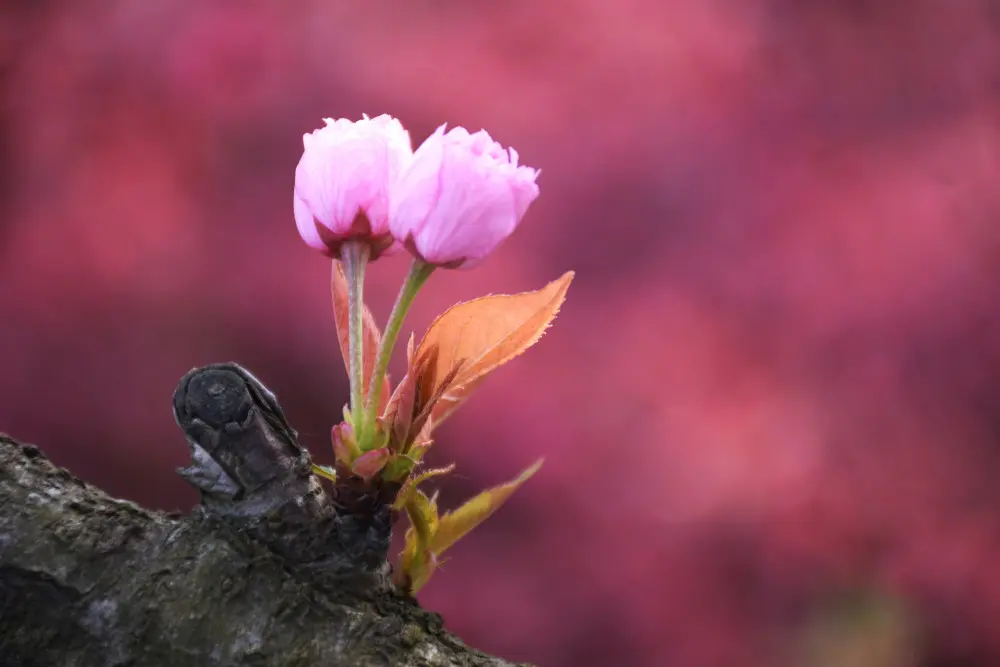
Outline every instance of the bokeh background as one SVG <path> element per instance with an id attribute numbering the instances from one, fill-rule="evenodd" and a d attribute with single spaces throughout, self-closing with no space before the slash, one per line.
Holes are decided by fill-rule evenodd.
<path id="1" fill-rule="evenodd" d="M 206 2 L 5 0 L 0 18 L 0 430 L 41 446 L 57 462 L 115 494 L 158 508 L 187 510 L 198 499 L 173 470 L 186 461 L 187 447 L 171 417 L 170 398 L 180 376 L 195 365 L 234 359 L 271 386 L 317 460 L 330 461 L 328 432 L 348 394 L 329 307 L 328 264 L 297 237 L 291 211 L 293 175 L 305 134 L 327 117 L 396 114 L 419 142 L 442 122 L 486 129 L 541 171 L 541 196 L 514 237 L 479 269 L 436 274 L 419 297 L 408 325 L 419 332 L 451 302 L 488 293 L 534 289 L 572 268 L 578 275 L 557 323 L 537 347 L 498 373 L 441 429 L 432 462 L 458 462 L 458 474 L 442 486 L 445 506 L 512 476 L 540 455 L 548 464 L 503 510 L 460 545 L 420 597 L 472 646 L 547 667 L 970 666 L 1000 665 L 1000 5 L 990 0 L 879 2 L 875 0 L 590 0 Z M 366 296 L 379 318 L 385 318 L 408 262 L 396 256 L 372 266 Z"/>

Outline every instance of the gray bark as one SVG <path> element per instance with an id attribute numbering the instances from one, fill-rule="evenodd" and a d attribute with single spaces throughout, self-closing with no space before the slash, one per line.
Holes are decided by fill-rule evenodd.
<path id="1" fill-rule="evenodd" d="M 311 473 L 309 458 L 272 395 L 260 382 L 236 364 L 220 364 L 193 370 L 180 381 L 174 400 L 175 416 L 191 447 L 192 464 L 179 472 L 201 492 L 201 504 L 188 516 L 157 513 L 110 497 L 49 462 L 37 448 L 0 434 L 0 665 L 13 667 L 182 666 L 330 667 L 401 666 L 510 666 L 505 662 L 470 649 L 443 628 L 442 620 L 393 587 L 386 559 L 392 518 L 387 503 L 395 490 L 348 479 L 328 493 Z"/>

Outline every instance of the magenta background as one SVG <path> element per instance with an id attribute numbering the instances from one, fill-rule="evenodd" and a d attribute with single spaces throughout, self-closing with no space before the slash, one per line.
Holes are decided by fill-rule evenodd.
<path id="1" fill-rule="evenodd" d="M 193 365 L 238 360 L 269 383 L 317 459 L 329 462 L 328 431 L 348 396 L 326 291 L 328 264 L 296 236 L 290 193 L 302 136 L 328 116 L 392 113 L 420 140 L 441 122 L 486 129 L 541 171 L 539 198 L 516 235 L 478 270 L 437 274 L 418 299 L 409 325 L 420 332 L 447 304 L 482 294 L 533 289 L 573 268 L 578 275 L 556 325 L 534 350 L 496 374 L 440 432 L 434 462 L 457 461 L 460 473 L 443 487 L 445 505 L 512 476 L 540 455 L 548 464 L 500 513 L 459 546 L 420 598 L 473 646 L 546 666 L 798 666 L 844 596 L 859 591 L 891 601 L 890 629 L 873 622 L 870 636 L 896 647 L 880 662 L 864 642 L 852 665 L 1000 665 L 1000 93 L 1000 8 L 989 1 L 599 0 L 214 2 L 20 2 L 0 8 L 0 430 L 41 446 L 59 463 L 111 492 L 159 508 L 189 508 L 197 497 L 173 472 L 188 452 L 169 410 L 174 384 Z M 367 298 L 381 321 L 386 315 L 407 262 L 395 257 L 371 267 Z M 835 646 L 856 642 L 867 630 L 833 638 Z"/>

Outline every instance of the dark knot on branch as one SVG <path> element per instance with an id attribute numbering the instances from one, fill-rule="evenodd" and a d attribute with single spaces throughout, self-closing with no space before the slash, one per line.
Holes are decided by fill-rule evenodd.
<path id="1" fill-rule="evenodd" d="M 288 423 L 274 395 L 254 376 L 237 364 L 221 363 L 194 369 L 182 378 L 175 392 L 173 404 L 175 419 L 187 437 L 191 450 L 192 464 L 178 471 L 183 477 L 201 491 L 204 505 L 216 513 L 248 516 L 264 514 L 287 502 L 314 496 L 322 492 L 312 477 L 309 455 L 297 442 L 297 435 Z"/>
<path id="2" fill-rule="evenodd" d="M 333 499 L 325 493 L 313 473 L 309 453 L 300 445 L 273 393 L 260 380 L 236 363 L 220 363 L 194 369 L 182 378 L 173 396 L 174 417 L 189 441 L 192 463 L 177 471 L 201 493 L 203 511 L 261 541 L 290 560 L 331 571 L 384 570 L 391 528 L 390 499 L 378 493 L 371 495 L 353 487 L 356 480 L 347 479 L 334 490 Z"/>

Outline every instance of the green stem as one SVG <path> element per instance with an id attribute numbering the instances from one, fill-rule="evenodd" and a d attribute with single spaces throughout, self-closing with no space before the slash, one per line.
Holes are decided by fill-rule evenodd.
<path id="1" fill-rule="evenodd" d="M 436 266 L 418 259 L 414 259 L 389 317 L 380 346 L 370 385 L 370 389 L 365 412 L 365 423 L 374 425 L 380 403 L 382 386 L 391 356 L 406 315 L 418 291 L 430 276 Z"/>
<path id="2" fill-rule="evenodd" d="M 364 311 L 363 292 L 364 273 L 369 254 L 369 246 L 365 243 L 357 241 L 349 241 L 342 244 L 341 253 L 348 285 L 348 305 L 350 368 L 349 374 L 351 397 L 351 412 L 354 425 L 355 437 L 360 440 L 362 436 L 364 409 L 363 383 L 364 377 L 363 346 L 363 315 Z"/>

